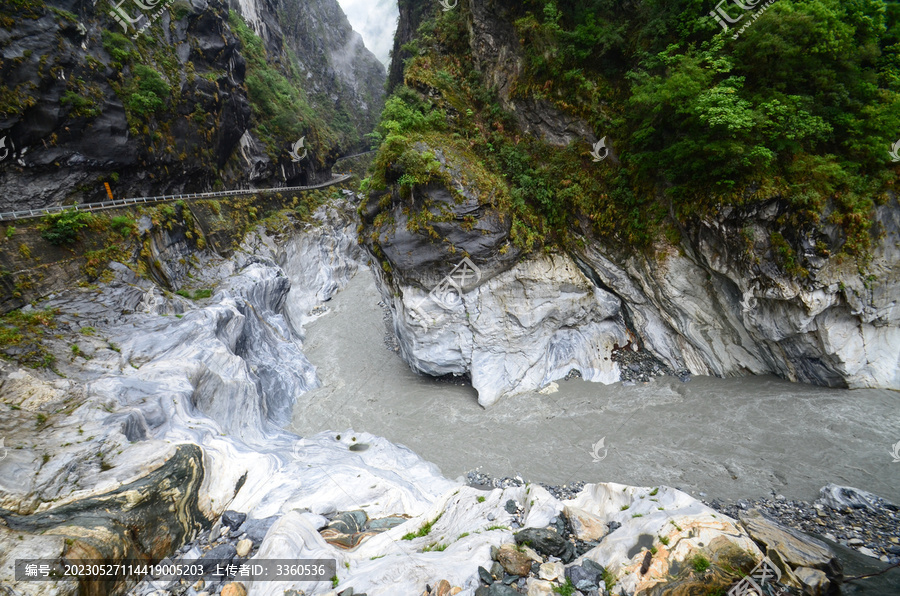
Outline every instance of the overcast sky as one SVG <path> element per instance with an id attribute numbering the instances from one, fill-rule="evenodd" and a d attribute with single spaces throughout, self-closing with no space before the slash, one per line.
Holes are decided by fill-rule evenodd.
<path id="1" fill-rule="evenodd" d="M 365 45 L 387 67 L 389 63 L 389 52 L 392 46 L 394 33 L 397 25 L 398 11 L 396 0 L 338 0 L 352 26 L 363 38 Z"/>

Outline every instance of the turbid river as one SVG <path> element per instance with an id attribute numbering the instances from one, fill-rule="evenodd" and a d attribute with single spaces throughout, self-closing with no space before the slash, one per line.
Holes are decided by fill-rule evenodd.
<path id="1" fill-rule="evenodd" d="M 478 405 L 473 388 L 418 376 L 386 344 L 384 314 L 371 272 L 363 268 L 328 304 L 329 312 L 308 324 L 304 351 L 317 368 L 324 385 L 305 395 L 295 407 L 291 430 L 303 436 L 330 429 L 366 431 L 405 445 L 439 466 L 446 477 L 454 478 L 476 468 L 492 476 L 520 476 L 527 480 L 555 484 L 607 481 L 646 486 L 669 485 L 708 499 L 771 496 L 773 491 L 790 499 L 814 500 L 820 487 L 830 482 L 862 488 L 900 503 L 900 466 L 890 455 L 892 445 L 900 440 L 900 393 L 886 390 L 838 390 L 791 383 L 772 377 L 725 379 L 695 377 L 686 384 L 672 377 L 656 378 L 652 383 L 630 386 L 589 383 L 578 379 L 559 382 L 559 391 L 548 395 L 533 393 L 504 399 L 487 410 Z M 593 446 L 603 438 L 604 447 L 592 456 Z"/>

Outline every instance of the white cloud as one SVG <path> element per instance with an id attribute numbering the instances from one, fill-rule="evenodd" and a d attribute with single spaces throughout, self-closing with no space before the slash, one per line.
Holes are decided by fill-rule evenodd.
<path id="1" fill-rule="evenodd" d="M 351 25 L 362 37 L 366 46 L 385 66 L 389 66 L 389 53 L 392 47 L 394 34 L 399 13 L 396 0 L 338 0 Z"/>

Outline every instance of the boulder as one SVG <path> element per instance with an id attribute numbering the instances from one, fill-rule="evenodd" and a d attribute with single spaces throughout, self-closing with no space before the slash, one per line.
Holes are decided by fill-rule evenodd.
<path id="1" fill-rule="evenodd" d="M 799 583 L 803 586 L 803 592 L 805 596 L 824 596 L 828 591 L 830 584 L 829 579 L 823 571 L 806 567 L 801 567 L 794 570 L 794 575 Z"/>
<path id="2" fill-rule="evenodd" d="M 597 541 L 604 537 L 608 532 L 608 527 L 606 523 L 598 517 L 577 507 L 571 506 L 565 506 L 565 514 L 571 524 L 574 533 L 579 540 L 586 541 Z"/>
<path id="3" fill-rule="evenodd" d="M 206 552 L 200 557 L 199 562 L 203 567 L 205 573 L 210 573 L 215 570 L 217 565 L 227 565 L 231 563 L 237 554 L 235 546 L 229 543 L 225 543 L 214 547 Z"/>
<path id="4" fill-rule="evenodd" d="M 482 582 L 489 585 L 493 583 L 494 579 L 489 571 L 482 566 L 479 566 L 477 572 Z"/>
<path id="5" fill-rule="evenodd" d="M 565 567 L 558 561 L 556 562 L 548 562 L 540 565 L 539 576 L 542 579 L 550 581 L 562 581 L 565 574 Z"/>
<path id="6" fill-rule="evenodd" d="M 555 556 L 561 558 L 566 562 L 571 561 L 574 556 L 574 547 L 563 538 L 556 530 L 536 528 L 527 528 L 515 534 L 514 537 L 517 544 L 524 544 L 529 546 L 539 553 L 545 556 Z"/>
<path id="7" fill-rule="evenodd" d="M 238 529 L 245 521 L 247 517 L 246 513 L 243 513 L 231 510 L 228 510 L 223 513 L 221 520 L 222 525 L 227 526 L 229 529 L 234 530 Z"/>
<path id="8" fill-rule="evenodd" d="M 831 483 L 820 489 L 820 495 L 817 501 L 835 510 L 840 511 L 851 509 L 866 509 L 873 512 L 886 508 L 896 511 L 899 507 L 872 493 L 851 487 L 841 486 Z"/>
<path id="9" fill-rule="evenodd" d="M 527 596 L 554 596 L 553 587 L 554 587 L 552 583 L 548 581 L 534 578 L 529 578 L 527 584 Z"/>
<path id="10" fill-rule="evenodd" d="M 755 509 L 739 515 L 741 523 L 753 540 L 759 544 L 769 558 L 782 572 L 782 583 L 800 588 L 807 594 L 828 593 L 842 582 L 842 564 L 829 546 L 796 530 L 784 526 L 765 516 Z M 801 569 L 805 570 L 800 574 L 796 573 Z"/>
<path id="11" fill-rule="evenodd" d="M 842 577 L 842 565 L 833 551 L 824 543 L 795 530 L 782 525 L 752 508 L 749 512 L 739 514 L 740 522 L 753 540 L 759 544 L 767 554 L 772 550 L 777 551 L 779 558 L 792 568 L 805 567 L 821 570 L 831 578 L 838 579 Z"/>
<path id="12" fill-rule="evenodd" d="M 249 554 L 253 547 L 253 542 L 248 539 L 242 539 L 237 542 L 236 547 L 236 553 L 238 557 L 245 557 Z"/>
<path id="13" fill-rule="evenodd" d="M 269 529 L 277 519 L 277 516 L 271 516 L 271 517 L 259 519 L 250 519 L 245 522 L 241 528 L 241 531 L 247 534 L 247 538 L 253 541 L 254 543 L 259 544 L 263 541 Z"/>
<path id="14" fill-rule="evenodd" d="M 581 565 L 574 565 L 565 569 L 565 577 L 580 591 L 585 592 L 598 587 L 602 573 L 602 567 L 600 572 L 596 570 L 597 565 L 588 559 Z M 587 563 L 591 563 L 590 567 Z"/>
<path id="15" fill-rule="evenodd" d="M 532 560 L 526 553 L 519 550 L 513 544 L 505 544 L 500 547 L 497 556 L 497 561 L 503 568 L 507 572 L 512 575 L 525 576 L 529 575 L 531 568 Z"/>
<path id="16" fill-rule="evenodd" d="M 451 588 L 450 584 L 446 579 L 442 579 L 432 591 L 432 594 L 436 596 L 450 596 Z"/>

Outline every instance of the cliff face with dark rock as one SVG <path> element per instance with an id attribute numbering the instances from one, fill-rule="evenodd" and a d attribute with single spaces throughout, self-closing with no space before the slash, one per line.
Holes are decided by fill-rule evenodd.
<path id="1" fill-rule="evenodd" d="M 331 163 L 340 155 L 365 149 L 364 139 L 381 110 L 385 73 L 382 65 L 366 50 L 334 0 L 275 5 L 250 0 L 229 5 L 219 1 L 175 2 L 148 16 L 132 3 L 122 4 L 117 23 L 109 6 L 56 1 L 32 0 L 26 3 L 4 3 L 0 35 L 0 156 L 0 211 L 106 200 L 105 181 L 111 185 L 116 198 L 229 188 L 301 185 L 327 179 Z M 288 153 L 302 136 L 307 155 L 297 162 Z"/>
<path id="2" fill-rule="evenodd" d="M 545 82 L 542 78 L 567 49 L 559 39 L 575 45 L 585 38 L 583 23 L 567 33 L 563 14 L 547 8 L 542 15 L 510 2 L 461 2 L 456 10 L 430 17 L 424 26 L 402 9 L 398 33 L 418 29 L 402 76 L 390 76 L 398 86 L 379 129 L 385 138 L 369 181 L 369 197 L 361 209 L 364 242 L 380 261 L 382 295 L 392 306 L 401 352 L 413 369 L 429 374 L 469 374 L 485 406 L 506 395 L 539 388 L 577 368 L 584 377 L 611 383 L 621 378 L 611 352 L 628 345 L 669 370 L 719 376 L 773 373 L 791 380 L 837 387 L 900 387 L 900 317 L 897 313 L 900 205 L 890 182 L 850 201 L 823 190 L 763 192 L 757 175 L 732 203 L 698 195 L 693 204 L 715 204 L 707 209 L 676 203 L 665 183 L 657 190 L 635 174 L 647 161 L 637 161 L 638 141 L 625 139 L 597 149 L 598 131 L 618 126 L 611 113 L 625 109 L 620 98 L 598 92 L 603 85 L 634 89 L 608 75 L 623 55 L 612 51 L 593 79 L 576 70 Z M 467 256 L 481 271 L 477 283 L 457 288 L 444 277 Z M 891 181 L 890 163 L 871 177 Z M 573 104 L 585 92 L 596 102 L 589 106 Z M 829 159 L 802 155 L 794 160 Z"/>
<path id="3" fill-rule="evenodd" d="M 418 28 L 425 17 L 431 15 L 437 10 L 438 4 L 436 3 L 413 0 L 398 0 L 398 6 L 400 14 L 391 52 L 391 61 L 386 86 L 389 94 L 397 85 L 403 84 L 403 77 L 404 63 L 413 55 L 409 48 L 404 48 L 408 43 L 414 40 Z"/>
<path id="4" fill-rule="evenodd" d="M 279 16 L 277 26 L 282 34 L 284 47 L 290 57 L 295 57 L 300 78 L 298 84 L 307 92 L 327 123 L 342 139 L 338 149 L 343 154 L 366 151 L 370 146 L 363 136 L 372 131 L 379 120 L 384 98 L 385 68 L 364 45 L 361 36 L 352 29 L 338 2 L 295 2 L 282 0 L 276 4 L 272 12 Z"/>

